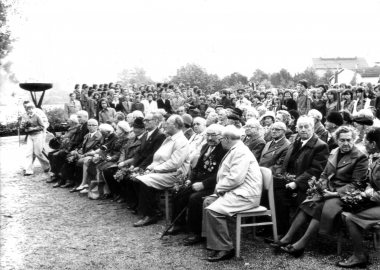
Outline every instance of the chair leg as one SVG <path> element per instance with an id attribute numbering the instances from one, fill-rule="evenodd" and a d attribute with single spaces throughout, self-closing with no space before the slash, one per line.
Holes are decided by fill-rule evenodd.
<path id="1" fill-rule="evenodd" d="M 241 237 L 241 217 L 238 213 L 236 219 L 236 257 L 239 258 L 240 258 L 240 253 Z"/>
<path id="2" fill-rule="evenodd" d="M 169 191 L 167 190 L 165 190 L 165 208 L 166 216 L 166 220 L 169 221 Z"/>
<path id="3" fill-rule="evenodd" d="M 343 234 L 343 230 L 341 229 L 338 234 L 337 250 L 337 254 L 340 255 L 341 255 L 342 251 L 342 242 Z"/>
<path id="4" fill-rule="evenodd" d="M 253 226 L 253 232 L 252 230 L 253 236 L 254 241 L 256 238 L 256 226 Z M 251 217 L 253 218 L 252 223 L 255 224 L 256 222 L 256 217 Z"/>

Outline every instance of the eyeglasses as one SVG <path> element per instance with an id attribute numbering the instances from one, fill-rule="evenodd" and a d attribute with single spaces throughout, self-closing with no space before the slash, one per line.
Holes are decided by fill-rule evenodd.
<path id="1" fill-rule="evenodd" d="M 283 131 L 285 130 L 282 129 L 272 128 L 271 130 L 276 132 Z"/>
<path id="2" fill-rule="evenodd" d="M 219 136 L 221 135 L 219 134 L 206 134 L 207 139 L 209 137 L 210 137 L 214 139 L 215 139 Z"/>

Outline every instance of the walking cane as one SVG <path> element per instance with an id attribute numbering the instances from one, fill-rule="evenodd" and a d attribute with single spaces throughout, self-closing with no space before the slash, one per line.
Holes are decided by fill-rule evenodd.
<path id="1" fill-rule="evenodd" d="M 176 218 L 163 233 L 161 237 L 159 238 L 161 239 L 165 236 L 167 232 L 171 229 L 177 220 L 181 217 L 183 213 L 187 210 L 188 206 L 186 206 Z"/>

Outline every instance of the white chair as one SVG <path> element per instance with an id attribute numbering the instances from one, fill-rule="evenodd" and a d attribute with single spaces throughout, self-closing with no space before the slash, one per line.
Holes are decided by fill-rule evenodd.
<path id="1" fill-rule="evenodd" d="M 263 177 L 263 191 L 268 189 L 269 206 L 270 210 L 263 206 L 259 206 L 255 208 L 237 213 L 233 216 L 236 220 L 236 257 L 239 258 L 240 256 L 241 232 L 242 227 L 253 227 L 254 231 L 254 239 L 255 237 L 255 227 L 260 226 L 271 225 L 273 230 L 273 237 L 275 241 L 278 241 L 277 228 L 275 210 L 272 173 L 270 169 L 264 167 L 260 167 L 261 172 Z M 256 223 L 256 216 L 270 216 L 271 221 Z M 242 223 L 246 217 L 253 217 L 253 223 Z"/>

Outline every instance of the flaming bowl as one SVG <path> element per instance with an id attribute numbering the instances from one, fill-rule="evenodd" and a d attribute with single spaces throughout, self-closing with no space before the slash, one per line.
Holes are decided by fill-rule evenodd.
<path id="1" fill-rule="evenodd" d="M 45 91 L 52 88 L 53 86 L 53 84 L 45 83 L 21 83 L 19 84 L 20 88 L 21 88 L 27 91 L 34 92 L 40 92 Z"/>

